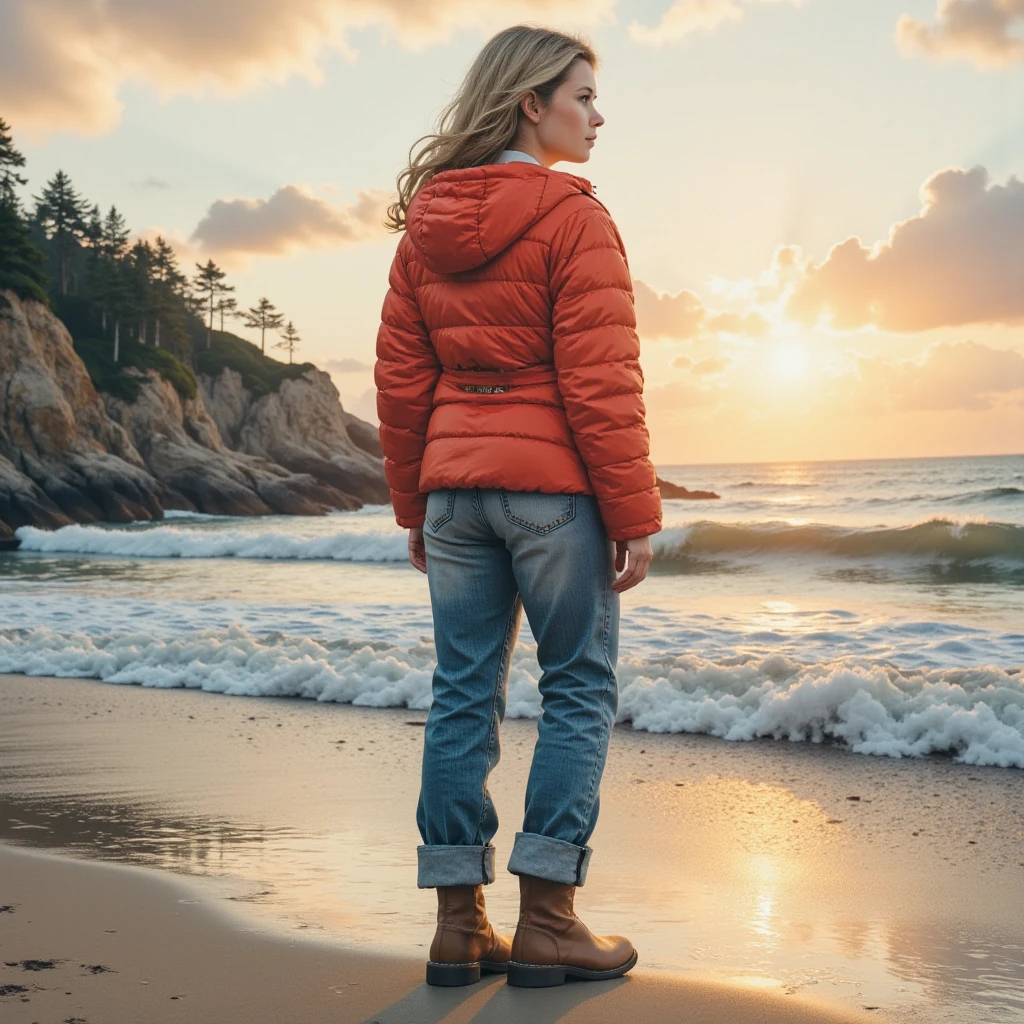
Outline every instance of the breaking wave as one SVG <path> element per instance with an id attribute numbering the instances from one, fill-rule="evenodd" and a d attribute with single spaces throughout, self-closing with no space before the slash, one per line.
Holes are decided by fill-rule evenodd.
<path id="1" fill-rule="evenodd" d="M 691 655 L 619 659 L 620 695 L 618 721 L 652 733 L 703 733 L 734 742 L 762 738 L 838 745 L 858 753 L 898 758 L 940 754 L 971 764 L 1024 769 L 1024 677 L 1019 669 L 998 667 L 897 669 L 889 663 L 853 658 L 807 664 L 780 654 L 760 656 L 738 654 L 715 661 Z M 98 635 L 59 632 L 46 627 L 0 630 L 0 672 L 95 678 L 111 684 L 134 684 L 157 688 L 186 687 L 225 694 L 264 697 L 296 697 L 367 706 L 424 709 L 430 706 L 434 648 L 428 641 L 406 648 L 383 641 L 320 641 L 278 633 L 262 637 L 235 625 L 199 630 L 182 637 L 156 638 L 148 631 Z M 511 667 L 507 709 L 508 717 L 540 717 L 536 647 L 521 642 L 516 648 Z"/>
<path id="2" fill-rule="evenodd" d="M 910 526 L 869 529 L 815 524 L 795 525 L 783 522 L 736 524 L 701 521 L 665 529 L 651 538 L 656 560 L 667 564 L 680 558 L 737 554 L 783 555 L 792 554 L 854 558 L 926 557 L 968 562 L 995 558 L 1024 564 L 1024 526 L 988 521 L 959 522 L 936 517 Z M 228 558 L 347 561 L 352 562 L 404 562 L 408 558 L 406 533 L 397 529 L 343 529 L 327 534 L 307 537 L 281 531 L 235 530 L 206 530 L 160 525 L 136 529 L 110 529 L 72 524 L 53 531 L 24 526 L 16 532 L 22 552 L 58 553 L 155 558 Z"/>
<path id="3" fill-rule="evenodd" d="M 989 559 L 1006 559 L 1024 562 L 1024 527 L 1000 522 L 978 522 L 958 523 L 948 519 L 936 518 L 910 526 L 869 529 L 816 524 L 796 525 L 780 522 L 749 524 L 730 524 L 705 521 L 684 526 L 667 528 L 652 538 L 656 559 L 669 561 L 682 556 L 737 554 L 777 554 L 794 553 L 855 558 L 916 557 L 924 556 L 966 561 Z"/>

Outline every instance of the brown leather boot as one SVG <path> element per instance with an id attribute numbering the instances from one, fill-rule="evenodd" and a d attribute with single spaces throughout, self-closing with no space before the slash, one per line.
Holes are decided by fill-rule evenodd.
<path id="1" fill-rule="evenodd" d="M 589 980 L 611 979 L 623 975 L 637 963 L 638 955 L 630 940 L 621 936 L 595 936 L 575 914 L 573 904 L 576 885 L 558 883 L 535 876 L 520 874 L 521 911 L 507 969 L 507 984 L 520 987 L 548 987 L 563 984 L 567 975 Z"/>
<path id="2" fill-rule="evenodd" d="M 430 948 L 426 972 L 426 984 L 438 986 L 456 986 L 467 985 L 480 980 L 481 972 L 500 973 L 506 971 L 511 947 L 510 939 L 496 932 L 488 921 L 482 884 L 437 887 L 438 900 L 437 929 Z"/>

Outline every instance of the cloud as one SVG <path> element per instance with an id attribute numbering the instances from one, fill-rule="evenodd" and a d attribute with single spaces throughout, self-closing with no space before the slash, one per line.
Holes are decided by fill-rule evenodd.
<path id="1" fill-rule="evenodd" d="M 455 29 L 475 28 L 496 29 L 522 18 L 542 17 L 550 23 L 597 24 L 611 19 L 616 0 L 498 0 L 487 4 L 466 0 L 126 0 L 3 0 L 0 4 L 0 86 L 5 118 L 18 130 L 45 132 L 62 129 L 90 135 L 108 131 L 120 121 L 123 105 L 118 97 L 122 84 L 132 79 L 154 86 L 162 100 L 181 93 L 236 95 L 265 82 L 282 82 L 295 74 L 319 85 L 324 61 L 331 52 L 354 56 L 345 33 L 362 27 L 378 26 L 409 50 L 448 39 Z"/>
<path id="2" fill-rule="evenodd" d="M 239 198 L 218 200 L 213 203 L 192 234 L 192 238 L 204 252 L 221 255 L 280 254 L 298 249 L 335 246 L 367 240 L 385 234 L 382 222 L 390 193 L 386 188 L 359 192 L 359 199 L 351 205 L 338 207 L 296 185 L 284 185 L 268 199 Z"/>
<path id="3" fill-rule="evenodd" d="M 1006 185 L 990 185 L 987 169 L 977 165 L 969 170 L 947 169 L 934 174 L 921 189 L 922 213 L 892 227 L 887 241 L 876 243 L 869 251 L 856 236 L 834 246 L 822 264 L 806 259 L 786 304 L 786 314 L 809 325 L 826 315 L 838 329 L 856 329 L 870 324 L 889 331 L 910 332 L 968 324 L 1016 324 L 1024 319 L 1024 183 L 1012 175 Z M 795 247 L 787 247 L 787 259 L 792 258 Z"/>
<path id="4" fill-rule="evenodd" d="M 171 188 L 170 183 L 163 179 L 152 176 L 148 176 L 140 182 L 133 182 L 132 186 L 145 190 L 167 190 Z"/>
<path id="5" fill-rule="evenodd" d="M 921 361 L 892 362 L 879 358 L 861 358 L 857 373 L 844 380 L 846 396 L 855 407 L 870 411 L 968 410 L 978 411 L 992 408 L 998 398 L 1024 389 L 1024 353 L 1011 349 L 998 349 L 971 341 L 954 344 L 944 343 L 929 347 Z"/>
<path id="6" fill-rule="evenodd" d="M 656 27 L 650 27 L 634 21 L 628 25 L 629 38 L 638 43 L 657 46 L 679 42 L 697 31 L 712 31 L 726 22 L 739 20 L 744 17 L 746 8 L 754 3 L 788 3 L 798 7 L 803 0 L 676 0 L 664 14 Z"/>
<path id="7" fill-rule="evenodd" d="M 675 294 L 659 293 L 639 279 L 634 279 L 635 308 L 638 334 L 650 339 L 663 338 L 685 340 L 694 338 L 705 319 L 706 312 L 700 299 L 692 292 L 683 290 Z"/>
<path id="8" fill-rule="evenodd" d="M 373 371 L 373 366 L 351 357 L 347 357 L 342 359 L 334 359 L 326 361 L 323 365 L 324 369 L 331 373 L 348 374 L 352 373 L 369 372 Z"/>
<path id="9" fill-rule="evenodd" d="M 713 375 L 723 373 L 730 365 L 730 360 L 726 358 L 709 358 L 696 363 L 691 367 L 691 372 L 696 375 Z"/>
<path id="10" fill-rule="evenodd" d="M 923 55 L 944 60 L 966 60 L 983 69 L 1001 68 L 1024 61 L 1024 37 L 1011 34 L 1014 27 L 1024 29 L 1024 0 L 939 0 L 935 25 L 930 25 L 907 14 L 902 14 L 898 20 L 895 33 L 897 42 L 906 53 Z"/>
<path id="11" fill-rule="evenodd" d="M 643 396 L 646 410 L 654 416 L 661 416 L 668 414 L 680 413 L 692 408 L 709 406 L 715 403 L 715 394 L 708 390 L 678 381 L 651 387 L 645 387 Z"/>
<path id="12" fill-rule="evenodd" d="M 761 338 L 768 334 L 769 324 L 763 315 L 755 311 L 751 311 L 743 314 L 734 312 L 724 312 L 707 317 L 705 326 L 717 335 L 726 334 L 740 335 L 749 338 Z"/>

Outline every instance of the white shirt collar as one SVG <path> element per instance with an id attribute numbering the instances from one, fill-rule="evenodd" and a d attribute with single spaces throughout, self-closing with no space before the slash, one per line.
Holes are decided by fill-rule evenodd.
<path id="1" fill-rule="evenodd" d="M 522 151 L 511 149 L 506 149 L 501 153 L 497 159 L 496 163 L 505 163 L 517 161 L 521 161 L 530 162 L 540 166 L 540 162 L 530 154 Z"/>

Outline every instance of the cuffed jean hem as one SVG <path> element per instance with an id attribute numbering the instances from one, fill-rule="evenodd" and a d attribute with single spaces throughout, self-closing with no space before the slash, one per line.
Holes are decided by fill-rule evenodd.
<path id="1" fill-rule="evenodd" d="M 532 875 L 565 884 L 584 885 L 590 859 L 593 851 L 590 846 L 581 847 L 566 841 L 534 833 L 517 832 L 508 867 L 511 873 Z"/>
<path id="2" fill-rule="evenodd" d="M 421 845 L 417 847 L 418 861 L 418 889 L 443 886 L 489 884 L 495 881 L 495 848 L 489 844 L 484 846 L 452 845 Z"/>

